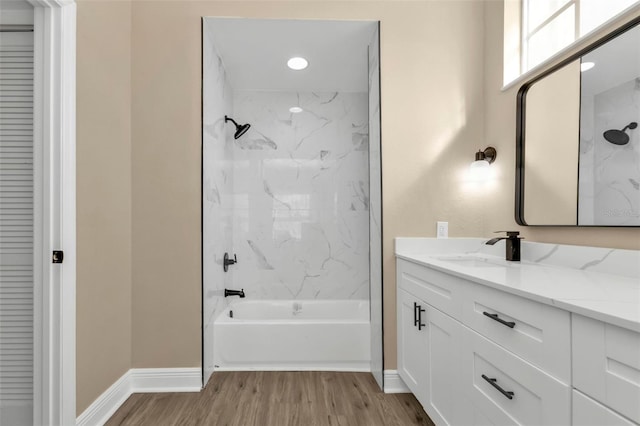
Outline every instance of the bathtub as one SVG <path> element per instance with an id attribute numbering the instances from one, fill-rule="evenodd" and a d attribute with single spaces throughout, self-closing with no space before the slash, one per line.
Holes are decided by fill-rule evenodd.
<path id="1" fill-rule="evenodd" d="M 213 326 L 214 340 L 214 370 L 263 370 L 286 371 L 319 370 L 338 371 L 370 371 L 370 329 L 368 301 L 354 300 L 294 300 L 239 300 L 231 303 L 216 319 Z"/>

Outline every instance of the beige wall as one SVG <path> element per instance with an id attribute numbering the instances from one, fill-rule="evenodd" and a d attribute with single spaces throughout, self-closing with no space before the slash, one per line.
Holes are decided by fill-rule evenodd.
<path id="1" fill-rule="evenodd" d="M 200 16 L 219 16 L 381 20 L 381 55 L 384 255 L 385 369 L 396 369 L 395 270 L 392 239 L 397 236 L 435 236 L 435 221 L 448 220 L 452 237 L 487 236 L 494 230 L 517 229 L 514 219 L 515 88 L 502 93 L 502 1 L 287 1 L 152 1 L 79 3 L 78 23 L 78 413 L 130 367 L 197 367 L 201 362 L 200 321 L 200 113 Z M 528 240 L 588 245 L 640 248 L 640 229 L 519 228 Z M 494 184 L 480 191 L 464 182 L 464 174 L 476 151 L 491 144 L 499 149 L 495 167 L 500 174 Z"/>
<path id="2" fill-rule="evenodd" d="M 129 369 L 131 364 L 131 100 L 130 56 L 131 52 L 131 18 L 129 2 L 93 1 L 83 2 L 78 3 L 77 36 L 77 299 L 77 410 L 79 414 L 97 397 Z"/>
<path id="3" fill-rule="evenodd" d="M 516 97 L 520 84 L 502 92 L 503 1 L 499 0 L 485 1 L 485 37 L 484 41 L 485 111 L 485 141 L 498 149 L 498 161 L 494 164 L 500 171 L 499 190 L 488 194 L 486 203 L 491 206 L 486 218 L 484 232 L 487 236 L 492 230 L 517 229 L 529 241 L 634 249 L 640 249 L 640 228 L 572 227 L 518 227 L 514 220 L 515 169 Z M 600 35 L 640 14 L 639 12 L 618 21 L 600 33 Z M 594 40 L 597 35 L 578 46 L 574 51 Z"/>

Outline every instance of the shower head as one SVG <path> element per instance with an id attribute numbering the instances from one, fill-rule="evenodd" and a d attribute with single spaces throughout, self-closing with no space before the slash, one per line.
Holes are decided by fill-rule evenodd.
<path id="1" fill-rule="evenodd" d="M 245 124 L 239 125 L 236 121 L 229 117 L 225 115 L 225 122 L 230 121 L 235 125 L 236 129 L 234 136 L 234 140 L 239 138 L 250 128 L 250 124 Z"/>
<path id="2" fill-rule="evenodd" d="M 627 128 L 632 130 L 638 127 L 638 123 L 637 122 L 632 122 L 621 130 L 613 129 L 605 131 L 603 135 L 606 140 L 613 144 L 618 145 L 624 145 L 628 143 L 630 139 L 628 134 L 626 132 Z"/>

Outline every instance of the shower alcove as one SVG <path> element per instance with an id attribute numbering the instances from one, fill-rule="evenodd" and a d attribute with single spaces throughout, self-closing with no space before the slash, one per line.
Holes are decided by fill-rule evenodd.
<path id="1" fill-rule="evenodd" d="M 202 23 L 203 68 L 202 169 L 202 275 L 203 385 L 216 369 L 234 369 L 219 362 L 215 355 L 235 344 L 245 352 L 252 350 L 251 337 L 238 336 L 236 332 L 216 333 L 216 321 L 223 314 L 228 325 L 229 303 L 239 303 L 237 296 L 224 297 L 224 289 L 244 290 L 248 301 L 267 301 L 259 306 L 291 306 L 292 318 L 324 305 L 321 323 L 333 322 L 345 300 L 367 305 L 364 315 L 365 327 L 359 326 L 356 332 L 368 335 L 347 339 L 367 343 L 366 366 L 382 388 L 381 175 L 380 138 L 379 24 L 369 21 L 278 20 L 205 17 Z M 322 347 L 339 351 L 345 341 L 318 335 L 321 326 L 297 337 L 300 345 L 323 341 Z M 302 70 L 291 70 L 286 63 L 292 57 L 306 57 L 309 66 Z M 224 255 L 237 256 L 237 262 L 223 269 Z M 302 369 L 328 369 L 332 366 L 309 363 Z M 268 320 L 258 335 L 269 342 Z M 299 369 L 302 364 L 295 362 L 276 368 Z M 242 367 L 261 370 L 262 362 Z M 349 370 L 349 362 L 335 369 Z M 235 335 L 236 342 L 222 336 Z"/>

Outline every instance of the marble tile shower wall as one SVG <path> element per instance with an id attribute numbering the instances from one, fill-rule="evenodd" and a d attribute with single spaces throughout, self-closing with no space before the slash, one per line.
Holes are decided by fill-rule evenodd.
<path id="1" fill-rule="evenodd" d="M 263 299 L 369 299 L 369 227 L 368 94 L 361 93 L 234 92 L 234 116 L 242 123 L 250 123 L 252 127 L 245 135 L 233 143 L 234 177 L 233 183 L 234 229 L 234 246 L 239 262 L 233 277 L 233 288 L 244 288 L 248 298 Z M 288 112 L 291 106 L 300 106 L 304 111 L 296 114 Z"/>
<path id="2" fill-rule="evenodd" d="M 233 107 L 232 92 L 221 59 L 216 52 L 213 43 L 213 38 L 208 26 L 204 25 L 204 34 L 203 123 L 203 279 L 203 318 L 204 378 L 206 383 L 213 370 L 213 323 L 217 315 L 226 305 L 223 295 L 224 288 L 230 285 L 232 272 L 224 274 L 222 264 L 224 252 L 232 250 L 232 218 L 233 164 L 232 160 L 233 148 L 231 143 L 233 126 L 225 125 L 224 117 Z"/>
<path id="3" fill-rule="evenodd" d="M 627 132 L 630 137 L 629 143 L 625 145 L 614 145 L 604 140 L 603 133 L 610 129 L 621 129 L 631 122 L 640 122 L 640 77 L 598 94 L 591 99 L 585 99 L 581 117 L 579 196 L 579 224 L 626 225 L 640 225 L 640 172 L 637 167 L 640 162 L 640 133 L 636 130 Z"/>

